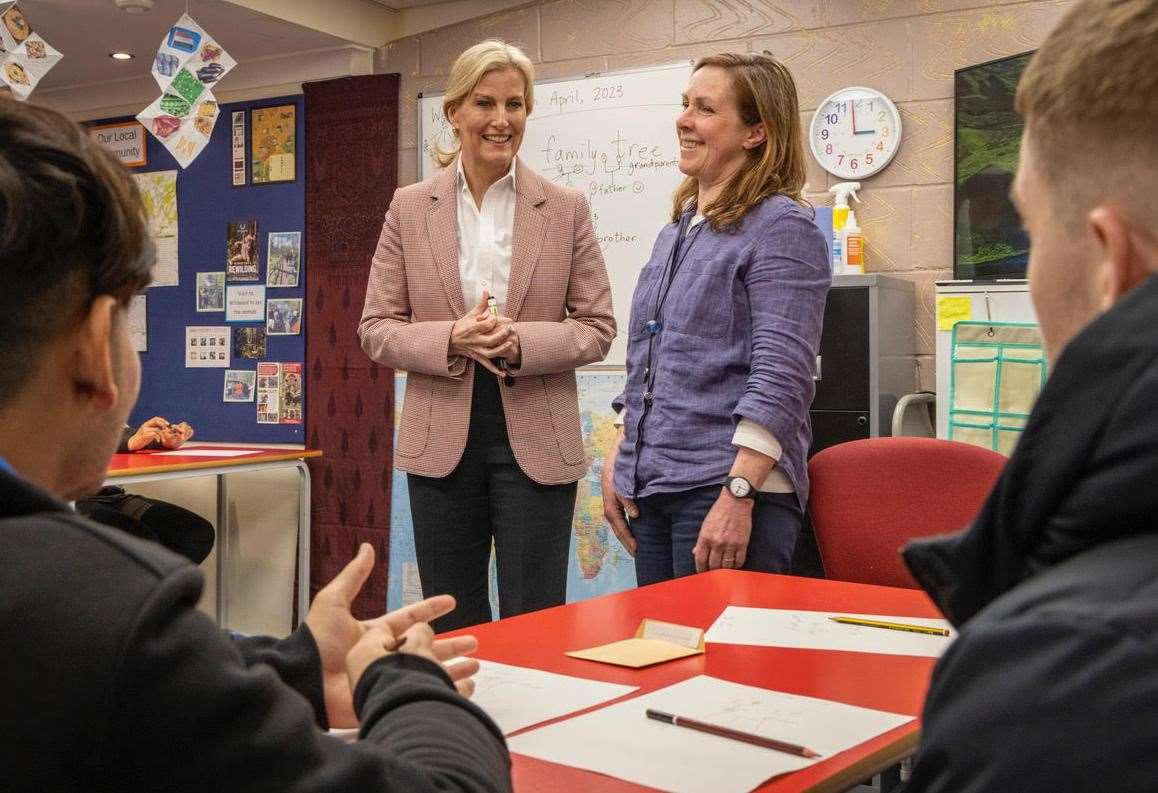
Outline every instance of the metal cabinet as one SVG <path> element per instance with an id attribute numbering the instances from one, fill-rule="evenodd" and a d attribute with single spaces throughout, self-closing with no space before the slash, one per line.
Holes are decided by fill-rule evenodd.
<path id="1" fill-rule="evenodd" d="M 845 441 L 889 434 L 893 409 L 900 397 L 913 390 L 914 320 L 915 289 L 911 281 L 879 274 L 835 276 L 828 296 L 817 366 L 817 389 L 810 411 L 813 434 L 810 456 L 820 450 Z"/>

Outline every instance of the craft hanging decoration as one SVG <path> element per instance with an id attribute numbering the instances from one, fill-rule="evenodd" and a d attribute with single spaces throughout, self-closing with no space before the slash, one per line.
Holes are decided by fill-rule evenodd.
<path id="1" fill-rule="evenodd" d="M 61 53 L 53 48 L 38 34 L 34 32 L 19 5 L 15 3 L 0 3 L 0 80 L 9 87 L 14 97 L 20 100 L 26 100 L 40 81 L 63 57 Z"/>
<path id="2" fill-rule="evenodd" d="M 208 143 L 219 113 L 218 103 L 210 88 L 236 66 L 236 61 L 188 15 L 184 14 L 163 38 L 151 71 L 163 94 L 137 115 L 137 119 L 171 152 L 181 167 L 185 168 L 197 157 Z"/>

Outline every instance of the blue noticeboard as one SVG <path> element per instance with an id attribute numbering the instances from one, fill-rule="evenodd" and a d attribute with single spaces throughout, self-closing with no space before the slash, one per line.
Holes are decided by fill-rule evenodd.
<path id="1" fill-rule="evenodd" d="M 260 322 L 226 323 L 224 312 L 196 312 L 196 272 L 225 271 L 228 222 L 256 219 L 260 281 L 245 282 L 264 286 L 269 232 L 302 232 L 300 281 L 297 288 L 266 288 L 266 298 L 304 298 L 309 267 L 305 257 L 304 113 L 301 95 L 222 105 L 210 142 L 189 168 L 181 170 L 165 147 L 150 134 L 148 138 L 148 164 L 135 172 L 178 170 L 179 286 L 149 287 L 147 294 L 148 351 L 140 354 L 142 379 L 140 395 L 129 422 L 135 426 L 155 415 L 192 424 L 196 440 L 268 443 L 303 443 L 305 424 L 257 424 L 256 402 L 223 402 L 225 368 L 185 368 L 185 326 L 259 327 Z M 296 181 L 278 183 L 232 187 L 232 111 L 246 110 L 246 170 L 249 174 L 250 109 L 292 104 L 296 106 Z M 300 335 L 267 336 L 267 354 L 263 361 L 305 363 L 305 327 Z M 257 360 L 231 356 L 229 369 L 256 370 Z M 122 119 L 92 122 L 98 124 Z"/>

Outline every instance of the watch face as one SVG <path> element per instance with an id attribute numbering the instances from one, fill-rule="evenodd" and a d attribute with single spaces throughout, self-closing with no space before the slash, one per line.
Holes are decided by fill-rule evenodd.
<path id="1" fill-rule="evenodd" d="M 731 479 L 729 486 L 730 492 L 735 496 L 741 498 L 747 496 L 750 491 L 751 486 L 744 478 L 736 477 Z"/>

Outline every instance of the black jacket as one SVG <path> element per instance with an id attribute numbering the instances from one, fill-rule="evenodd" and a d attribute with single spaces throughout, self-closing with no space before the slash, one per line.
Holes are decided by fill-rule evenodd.
<path id="1" fill-rule="evenodd" d="M 0 471 L 0 787 L 6 791 L 312 791 L 509 791 L 509 759 L 501 733 L 478 708 L 458 695 L 439 665 L 413 656 L 395 654 L 371 664 L 354 693 L 364 739 L 350 746 L 318 731 L 324 720 L 318 652 L 310 632 L 304 627 L 282 643 L 260 638 L 233 642 L 195 607 L 203 585 L 200 571 L 160 547 L 84 520 L 52 497 Z"/>
<path id="2" fill-rule="evenodd" d="M 936 666 L 923 717 L 922 741 L 907 792 L 1036 791 L 1158 791 L 1158 277 L 1152 277 L 1082 331 L 1064 350 L 1029 419 L 1024 435 L 972 528 L 956 536 L 910 542 L 904 552 L 909 568 L 951 621 L 962 629 L 959 637 Z"/>

